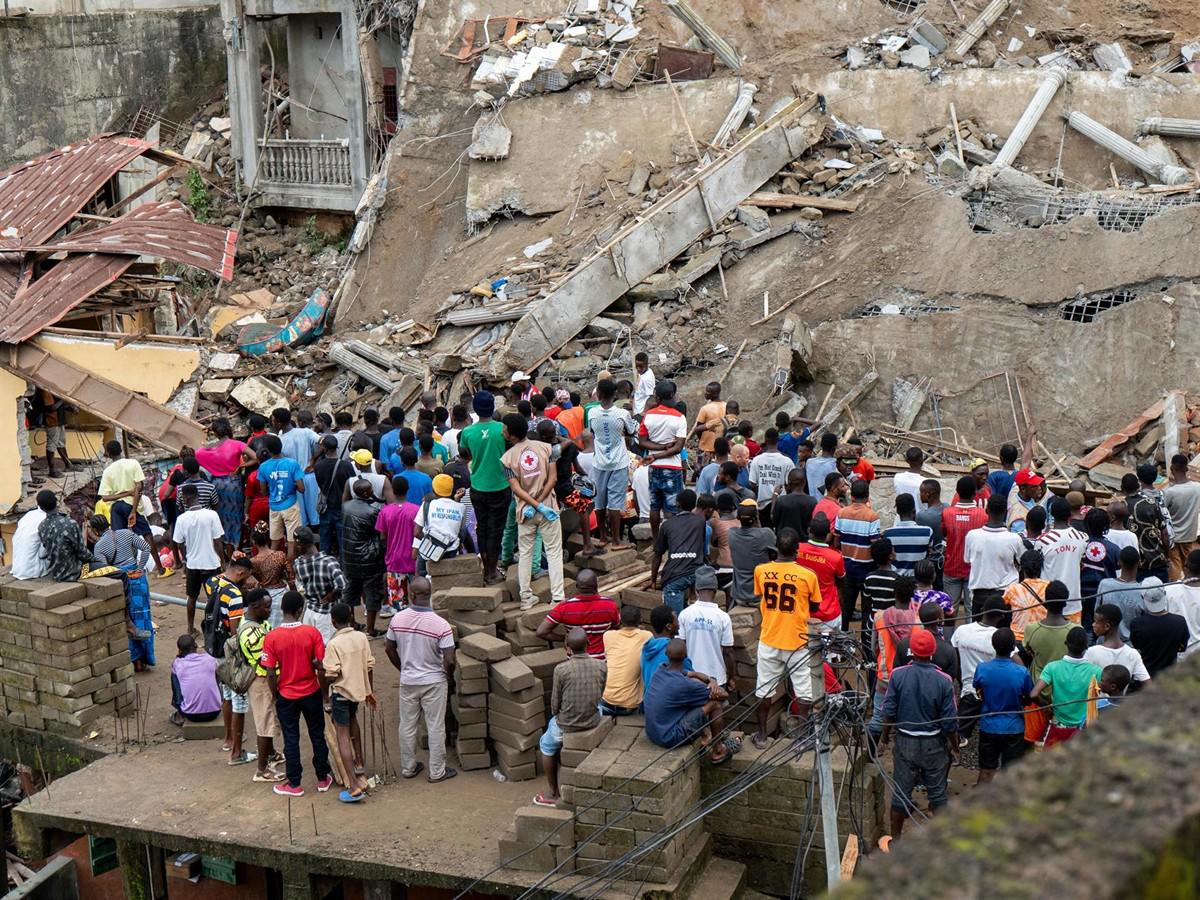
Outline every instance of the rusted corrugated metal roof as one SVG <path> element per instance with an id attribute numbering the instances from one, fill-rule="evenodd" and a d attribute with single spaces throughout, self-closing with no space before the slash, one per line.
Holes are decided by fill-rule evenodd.
<path id="1" fill-rule="evenodd" d="M 112 223 L 75 232 L 47 244 L 20 248 L 27 251 L 42 252 L 70 251 L 145 255 L 161 258 L 203 269 L 226 280 L 231 280 L 237 233 L 228 229 L 195 223 L 186 208 L 176 201 L 143 204 Z"/>
<path id="2" fill-rule="evenodd" d="M 125 136 L 102 135 L 57 150 L 0 173 L 0 252 L 11 250 L 21 244 L 28 245 L 46 242 L 93 198 L 106 182 L 131 161 L 153 147 L 152 143 Z"/>
<path id="3" fill-rule="evenodd" d="M 91 253 L 84 255 L 72 255 L 56 264 L 44 274 L 19 291 L 5 309 L 0 324 L 0 342 L 16 342 L 27 340 L 43 328 L 56 322 L 75 306 L 93 294 L 117 280 L 136 261 L 136 257 Z"/>

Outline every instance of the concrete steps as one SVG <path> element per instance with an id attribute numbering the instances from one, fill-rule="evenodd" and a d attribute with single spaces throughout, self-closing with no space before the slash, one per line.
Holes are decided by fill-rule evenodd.
<path id="1" fill-rule="evenodd" d="M 744 900 L 754 892 L 746 890 L 747 870 L 745 864 L 712 855 L 696 879 L 689 895 L 689 900 Z"/>

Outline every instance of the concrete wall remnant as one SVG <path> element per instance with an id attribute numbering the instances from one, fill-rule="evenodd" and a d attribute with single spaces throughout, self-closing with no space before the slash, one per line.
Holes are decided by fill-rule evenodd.
<path id="1" fill-rule="evenodd" d="M 225 79 L 221 20 L 216 7 L 148 11 L 140 2 L 138 12 L 0 18 L 0 168 L 119 125 L 144 105 L 170 119 L 185 120 Z"/>

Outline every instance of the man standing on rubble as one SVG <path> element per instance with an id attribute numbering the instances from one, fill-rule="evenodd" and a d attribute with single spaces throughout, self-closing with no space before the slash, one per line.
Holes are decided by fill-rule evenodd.
<path id="1" fill-rule="evenodd" d="M 593 479 L 595 487 L 595 503 L 599 539 L 609 540 L 609 550 L 621 550 L 628 546 L 621 543 L 621 520 L 626 504 L 626 497 L 629 480 L 629 460 L 628 439 L 637 433 L 638 427 L 627 411 L 616 405 L 616 384 L 610 379 L 603 379 L 598 382 L 596 390 L 599 405 L 591 409 L 588 426 L 594 438 Z"/>
<path id="2" fill-rule="evenodd" d="M 501 543 L 512 495 L 501 461 L 506 447 L 501 423 L 494 420 L 495 400 L 491 393 L 481 390 L 473 397 L 472 406 L 480 421 L 464 428 L 459 435 L 459 446 L 467 450 L 470 458 L 471 472 L 470 498 L 476 517 L 477 534 L 485 584 L 495 584 L 503 580 L 498 568 L 500 557 Z"/>
<path id="3" fill-rule="evenodd" d="M 698 434 L 698 453 L 692 469 L 697 472 L 711 461 L 716 439 L 723 436 L 724 428 L 722 422 L 726 408 L 725 402 L 720 400 L 721 388 L 720 382 L 712 381 L 705 386 L 705 404 L 699 409 L 693 426 L 689 433 L 688 438 Z"/>
<path id="4" fill-rule="evenodd" d="M 633 394 L 633 414 L 636 419 L 642 416 L 645 411 L 647 403 L 656 391 L 656 380 L 654 372 L 649 368 L 649 356 L 644 352 L 638 352 L 635 357 L 636 382 Z"/>
<path id="5" fill-rule="evenodd" d="M 1169 581 L 1177 581 L 1183 577 L 1189 554 L 1198 547 L 1197 536 L 1200 525 L 1200 482 L 1189 480 L 1189 466 L 1187 457 L 1182 454 L 1174 454 L 1170 462 L 1169 485 L 1163 492 L 1165 506 L 1170 517 L 1173 543 L 1167 554 L 1169 570 Z"/>
<path id="6" fill-rule="evenodd" d="M 686 418 L 675 406 L 676 387 L 672 381 L 661 381 L 655 389 L 659 404 L 644 412 L 639 432 L 639 446 L 649 451 L 647 457 L 650 461 L 650 521 L 652 533 L 657 536 L 662 514 L 675 515 L 678 511 L 678 497 L 683 488 L 683 470 L 681 453 L 687 434 Z"/>

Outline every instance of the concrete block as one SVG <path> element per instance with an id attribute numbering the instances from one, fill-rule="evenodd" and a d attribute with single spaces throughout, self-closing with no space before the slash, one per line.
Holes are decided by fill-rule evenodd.
<path id="1" fill-rule="evenodd" d="M 589 751 L 599 746 L 614 727 L 615 720 L 611 717 L 601 717 L 601 723 L 597 726 L 586 731 L 564 732 L 564 749 Z"/>
<path id="2" fill-rule="evenodd" d="M 538 756 L 540 751 L 536 749 L 521 749 L 501 744 L 495 744 L 495 750 L 497 761 L 501 761 L 508 765 L 518 765 L 526 763 L 534 763 Z"/>
<path id="3" fill-rule="evenodd" d="M 460 722 L 458 728 L 458 737 L 460 740 L 467 739 L 482 739 L 487 737 L 487 723 L 483 722 L 464 724 Z"/>
<path id="4" fill-rule="evenodd" d="M 566 847 L 556 847 L 555 850 L 557 864 L 557 868 L 559 873 L 571 874 L 575 873 L 576 859 L 572 846 Z M 566 790 L 562 789 L 563 801 L 570 803 Z"/>
<path id="5" fill-rule="evenodd" d="M 479 754 L 459 754 L 459 767 L 466 771 L 473 771 L 487 769 L 492 767 L 492 758 L 490 753 L 484 752 Z"/>
<path id="6" fill-rule="evenodd" d="M 494 735 L 499 731 L 507 731 L 517 735 L 525 735 L 533 733 L 540 733 L 546 726 L 546 721 L 544 713 L 539 713 L 526 719 L 519 719 L 499 713 L 489 708 L 488 715 L 489 734 Z"/>
<path id="7" fill-rule="evenodd" d="M 574 813 L 569 810 L 537 806 L 530 806 L 517 809 L 514 826 L 519 840 L 535 843 L 543 842 L 556 847 L 569 847 L 575 845 L 574 830 Z"/>
<path id="8" fill-rule="evenodd" d="M 98 577 L 81 582 L 84 588 L 87 597 L 97 599 L 124 598 L 124 589 L 120 580 Z"/>
<path id="9" fill-rule="evenodd" d="M 937 55 L 945 52 L 948 46 L 948 40 L 937 27 L 923 18 L 917 18 L 908 31 L 909 38 L 923 47 L 932 55 Z"/>
<path id="10" fill-rule="evenodd" d="M 489 687 L 489 682 L 487 678 L 475 679 L 460 679 L 456 677 L 456 689 L 458 693 L 462 695 L 479 694 L 484 694 L 488 693 Z"/>
<path id="11" fill-rule="evenodd" d="M 588 567 L 598 573 L 607 574 L 638 562 L 638 555 L 636 550 L 632 548 L 619 551 L 610 551 L 602 555 L 593 557 L 588 563 Z"/>
<path id="12" fill-rule="evenodd" d="M 83 599 L 88 595 L 85 589 L 80 583 L 52 583 L 40 582 L 41 586 L 28 595 L 28 602 L 31 608 L 43 610 L 54 609 Z M 119 590 L 121 586 L 118 582 L 114 582 Z"/>
<path id="13" fill-rule="evenodd" d="M 770 216 L 766 211 L 759 207 L 741 205 L 736 208 L 736 217 L 738 222 L 755 232 L 763 232 L 769 228 Z"/>
<path id="14" fill-rule="evenodd" d="M 29 621 L 55 628 L 64 628 L 84 621 L 85 615 L 81 604 L 89 602 L 85 599 L 79 603 L 63 605 L 53 609 L 30 609 L 29 614 Z"/>
<path id="15" fill-rule="evenodd" d="M 545 710 L 544 698 L 540 696 L 523 702 L 510 700 L 500 695 L 493 695 L 489 701 L 489 710 L 518 719 L 526 719 L 532 716 L 544 714 Z"/>
<path id="16" fill-rule="evenodd" d="M 573 750 L 564 748 L 561 752 L 561 764 L 564 770 L 568 768 L 573 769 L 582 764 L 589 754 L 591 750 Z"/>
<path id="17" fill-rule="evenodd" d="M 567 657 L 565 649 L 560 647 L 546 649 L 521 655 L 521 659 L 541 681 L 548 683 L 552 677 L 553 671 L 559 664 L 565 661 Z"/>
<path id="18" fill-rule="evenodd" d="M 536 631 L 537 627 L 544 621 L 547 615 L 554 607 L 549 603 L 540 603 L 527 610 L 519 611 L 519 623 L 524 627 Z"/>
<path id="19" fill-rule="evenodd" d="M 532 733 L 523 735 L 508 731 L 492 728 L 489 724 L 489 734 L 498 753 L 501 745 L 517 750 L 531 750 L 537 746 L 540 738 L 540 731 L 536 730 Z"/>
<path id="20" fill-rule="evenodd" d="M 181 730 L 184 738 L 188 740 L 206 740 L 216 738 L 223 738 L 225 733 L 224 725 L 219 715 L 215 720 L 208 722 L 194 722 L 185 720 Z"/>
<path id="21" fill-rule="evenodd" d="M 517 657 L 512 657 L 495 662 L 491 665 L 489 671 L 489 678 L 493 687 L 512 693 L 532 687 L 538 680 L 527 664 Z"/>
<path id="22" fill-rule="evenodd" d="M 91 664 L 90 669 L 91 673 L 95 675 L 105 674 L 130 663 L 130 659 L 127 647 L 123 652 L 107 656 L 99 661 Z"/>
<path id="23" fill-rule="evenodd" d="M 633 605 L 645 610 L 651 610 L 663 604 L 661 591 L 648 591 L 631 588 L 626 588 L 620 592 L 620 605 Z"/>
<path id="24" fill-rule="evenodd" d="M 576 787 L 599 789 L 608 770 L 617 760 L 619 755 L 617 751 L 598 749 L 591 752 L 586 759 L 576 768 L 575 777 L 575 783 Z"/>
<path id="25" fill-rule="evenodd" d="M 476 739 L 472 738 L 463 738 L 460 733 L 459 739 L 456 742 L 455 747 L 456 751 L 459 755 L 466 754 L 481 754 L 487 752 L 486 741 L 481 738 Z"/>
<path id="26" fill-rule="evenodd" d="M 512 700 L 518 703 L 523 703 L 534 699 L 545 700 L 546 689 L 542 681 L 535 679 L 534 685 L 519 691 L 507 691 L 492 682 L 492 690 L 488 697 Z"/>
<path id="27" fill-rule="evenodd" d="M 499 622 L 503 621 L 504 617 L 503 611 L 498 608 L 493 610 L 482 610 L 474 609 L 460 610 L 448 609 L 442 610 L 443 615 L 449 620 L 457 624 L 461 623 L 477 626 L 494 626 Z"/>
<path id="28" fill-rule="evenodd" d="M 492 611 L 497 609 L 508 600 L 508 591 L 502 586 L 490 586 L 490 587 L 456 588 L 446 591 L 444 600 L 448 609 L 455 610 L 481 610 Z"/>
<path id="29" fill-rule="evenodd" d="M 493 637 L 498 637 L 498 632 L 497 623 L 486 624 L 482 625 L 465 622 L 450 622 L 456 634 L 456 641 L 472 635 L 481 634 Z"/>
<path id="30" fill-rule="evenodd" d="M 470 555 L 461 555 L 429 563 L 427 567 L 430 577 L 436 579 L 442 576 L 453 576 L 478 574 L 482 580 L 482 568 L 478 557 Z"/>
<path id="31" fill-rule="evenodd" d="M 497 766 L 508 781 L 515 782 L 531 780 L 537 777 L 538 772 L 534 763 L 528 763 L 515 766 L 511 766 L 498 761 Z"/>
<path id="32" fill-rule="evenodd" d="M 508 643 L 493 636 L 481 634 L 475 634 L 464 638 L 460 643 L 458 649 L 462 654 L 478 660 L 489 662 L 495 662 L 509 658 L 512 654 L 511 648 Z"/>
<path id="33" fill-rule="evenodd" d="M 556 848 L 550 845 L 539 845 L 518 841 L 514 829 L 504 833 L 499 840 L 498 853 L 500 865 L 505 868 L 544 873 L 553 869 L 557 863 Z"/>
<path id="34" fill-rule="evenodd" d="M 486 711 L 488 704 L 488 694 L 483 693 L 473 694 L 462 695 L 457 698 L 460 707 L 465 713 L 468 709 L 481 710 Z"/>
<path id="35" fill-rule="evenodd" d="M 11 579 L 0 585 L 0 598 L 6 601 L 24 606 L 28 604 L 29 596 L 35 591 L 46 585 L 47 582 L 40 580 L 21 580 Z"/>
<path id="36" fill-rule="evenodd" d="M 454 699 L 451 700 L 452 710 L 455 718 L 461 726 L 464 725 L 486 724 L 487 709 L 486 704 L 486 695 L 484 695 L 485 705 L 481 708 L 471 708 L 462 706 L 456 703 Z"/>

